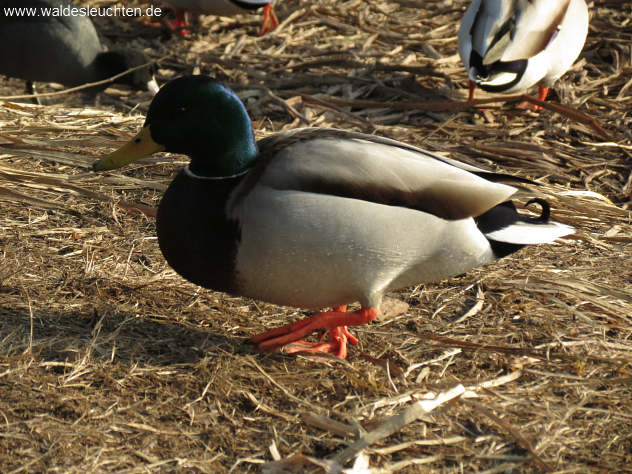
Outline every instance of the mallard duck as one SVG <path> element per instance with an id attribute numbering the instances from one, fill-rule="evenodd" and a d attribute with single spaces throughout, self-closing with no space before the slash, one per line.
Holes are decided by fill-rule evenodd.
<path id="1" fill-rule="evenodd" d="M 175 31 L 186 32 L 188 27 L 188 22 L 186 16 L 186 11 L 213 15 L 230 16 L 250 11 L 256 10 L 263 7 L 264 17 L 259 33 L 261 35 L 273 30 L 278 26 L 279 22 L 277 17 L 272 7 L 272 3 L 268 0 L 164 0 L 169 4 L 175 8 L 176 20 L 167 22 L 168 27 Z"/>
<path id="2" fill-rule="evenodd" d="M 72 8 L 76 6 L 65 0 L 0 0 L 0 74 L 27 80 L 27 89 L 32 94 L 34 81 L 59 83 L 70 87 L 103 80 L 137 66 L 151 62 L 142 51 L 130 49 L 119 49 L 105 52 L 93 24 L 87 16 L 62 16 L 52 14 L 52 9 Z M 121 77 L 116 82 L 140 89 L 148 89 L 153 93 L 157 92 L 158 87 L 151 72 L 151 67 L 146 67 Z M 28 8 L 37 13 L 33 16 L 24 14 L 8 14 L 11 8 Z M 88 92 L 94 94 L 106 88 L 108 84 L 91 88 Z"/>
<path id="3" fill-rule="evenodd" d="M 549 221 L 549 204 L 538 198 L 543 214 L 535 218 L 520 216 L 510 198 L 518 189 L 499 181 L 522 183 L 528 180 L 487 171 L 394 140 L 337 129 L 307 128 L 278 133 L 255 142 L 249 114 L 236 94 L 224 85 L 206 76 L 188 76 L 175 79 L 163 86 L 150 105 L 144 126 L 128 144 L 94 163 L 95 171 L 112 170 L 154 152 L 167 151 L 188 155 L 191 161 L 173 179 L 159 205 L 157 216 L 158 245 L 170 266 L 187 280 L 207 288 L 287 306 L 333 309 L 256 336 L 251 340 L 266 351 L 285 346 L 288 352 L 299 350 L 321 351 L 345 358 L 347 341 L 357 343 L 346 326 L 364 324 L 376 318 L 384 292 L 425 282 L 439 281 L 508 255 L 529 244 L 550 242 L 574 231 L 571 227 Z M 299 341 L 317 328 L 330 330 L 330 341 L 318 343 Z M 357 301 L 362 307 L 347 313 L 345 304 Z"/>
<path id="4" fill-rule="evenodd" d="M 588 9 L 584 0 L 473 0 L 462 20 L 458 37 L 458 51 L 469 76 L 469 100 L 473 99 L 474 90 L 477 86 L 488 92 L 518 93 L 539 84 L 539 100 L 545 100 L 550 86 L 570 68 L 582 50 L 588 31 Z"/>

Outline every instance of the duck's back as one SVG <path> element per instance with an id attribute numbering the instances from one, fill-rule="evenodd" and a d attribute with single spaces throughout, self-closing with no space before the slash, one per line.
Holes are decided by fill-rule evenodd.
<path id="1" fill-rule="evenodd" d="M 489 242 L 477 228 L 474 220 L 463 215 L 462 210 L 478 203 L 485 209 L 515 192 L 512 187 L 492 183 L 411 148 L 380 143 L 368 136 L 363 140 L 349 139 L 350 133 L 340 131 L 341 139 L 330 136 L 298 141 L 263 159 L 231 196 L 227 204 L 227 214 L 239 223 L 239 243 L 235 257 L 234 285 L 240 294 L 278 304 L 308 308 L 317 308 L 358 301 L 364 306 L 377 307 L 383 291 L 446 278 L 469 270 L 494 258 Z M 267 143 L 259 141 L 260 152 L 265 156 Z M 451 203 L 441 202 L 448 194 L 453 198 Z M 424 205 L 416 199 L 424 194 Z"/>
<path id="2" fill-rule="evenodd" d="M 75 6 L 66 0 L 0 0 L 0 74 L 32 81 L 55 82 L 70 86 L 76 85 L 96 80 L 92 66 L 95 58 L 102 50 L 97 33 L 90 19 L 84 16 L 53 16 L 54 9 Z M 23 10 L 14 10 L 10 13 L 10 8 Z"/>

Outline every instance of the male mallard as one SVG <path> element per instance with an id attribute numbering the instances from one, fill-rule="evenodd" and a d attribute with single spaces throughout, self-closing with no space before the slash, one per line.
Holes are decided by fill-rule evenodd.
<path id="1" fill-rule="evenodd" d="M 263 7 L 264 11 L 264 18 L 258 35 L 262 35 L 273 30 L 279 25 L 278 19 L 274 11 L 270 0 L 166 0 L 164 1 L 175 8 L 176 19 L 172 22 L 167 23 L 170 28 L 174 30 L 186 31 L 188 24 L 186 17 L 186 12 L 189 11 L 213 15 L 230 16 L 250 11 L 256 10 Z"/>
<path id="2" fill-rule="evenodd" d="M 545 100 L 549 87 L 570 68 L 582 50 L 588 31 L 588 10 L 584 0 L 473 0 L 462 20 L 458 37 L 459 54 L 470 78 L 469 100 L 473 99 L 475 85 L 489 92 L 521 92 L 539 83 L 539 99 Z"/>
<path id="3" fill-rule="evenodd" d="M 29 92 L 32 92 L 32 81 L 54 82 L 69 86 L 101 81 L 134 67 L 149 63 L 149 59 L 141 50 L 123 49 L 104 51 L 92 21 L 87 16 L 75 15 L 64 16 L 63 11 L 78 7 L 66 0 L 0 0 L 0 74 L 27 80 Z M 121 77 L 116 82 L 126 84 L 138 89 L 148 89 L 153 93 L 157 92 L 158 88 L 149 66 Z M 10 10 L 19 8 L 32 9 L 38 15 L 10 14 Z M 108 84 L 93 88 L 89 92 L 94 93 L 106 88 Z"/>
<path id="4" fill-rule="evenodd" d="M 332 340 L 322 343 L 297 342 L 289 350 L 323 351 L 346 357 L 346 341 L 358 342 L 345 328 L 374 320 L 385 291 L 448 278 L 511 253 L 528 244 L 549 242 L 574 231 L 568 226 L 548 221 L 550 205 L 537 198 L 544 212 L 537 218 L 520 217 L 510 199 L 517 189 L 496 181 L 526 182 L 520 178 L 490 172 L 390 139 L 333 129 L 304 128 L 276 134 L 256 142 L 246 109 L 233 90 L 206 76 L 188 76 L 172 80 L 162 88 L 151 103 L 143 129 L 128 144 L 94 164 L 94 170 L 111 170 L 160 150 L 186 154 L 192 161 L 177 174 L 160 202 L 157 217 L 158 242 L 167 262 L 183 277 L 203 287 L 283 305 L 311 308 L 334 307 L 334 311 L 324 312 L 253 337 L 260 349 L 270 350 L 295 342 L 317 329 L 330 330 Z M 344 304 L 360 301 L 360 310 L 346 313 Z"/>

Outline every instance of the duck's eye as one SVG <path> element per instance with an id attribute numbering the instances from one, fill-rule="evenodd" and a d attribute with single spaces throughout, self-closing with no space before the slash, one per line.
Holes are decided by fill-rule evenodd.
<path id="1" fill-rule="evenodd" d="M 136 144 L 140 144 L 141 142 L 141 138 L 138 138 L 138 137 L 134 139 L 134 143 Z"/>

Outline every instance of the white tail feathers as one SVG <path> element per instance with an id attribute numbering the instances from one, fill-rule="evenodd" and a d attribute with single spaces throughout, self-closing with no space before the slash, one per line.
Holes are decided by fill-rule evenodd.
<path id="1" fill-rule="evenodd" d="M 519 221 L 506 227 L 484 234 L 487 238 L 495 241 L 522 245 L 546 243 L 551 242 L 558 238 L 574 233 L 574 228 L 567 225 L 553 222 L 543 223 Z"/>

